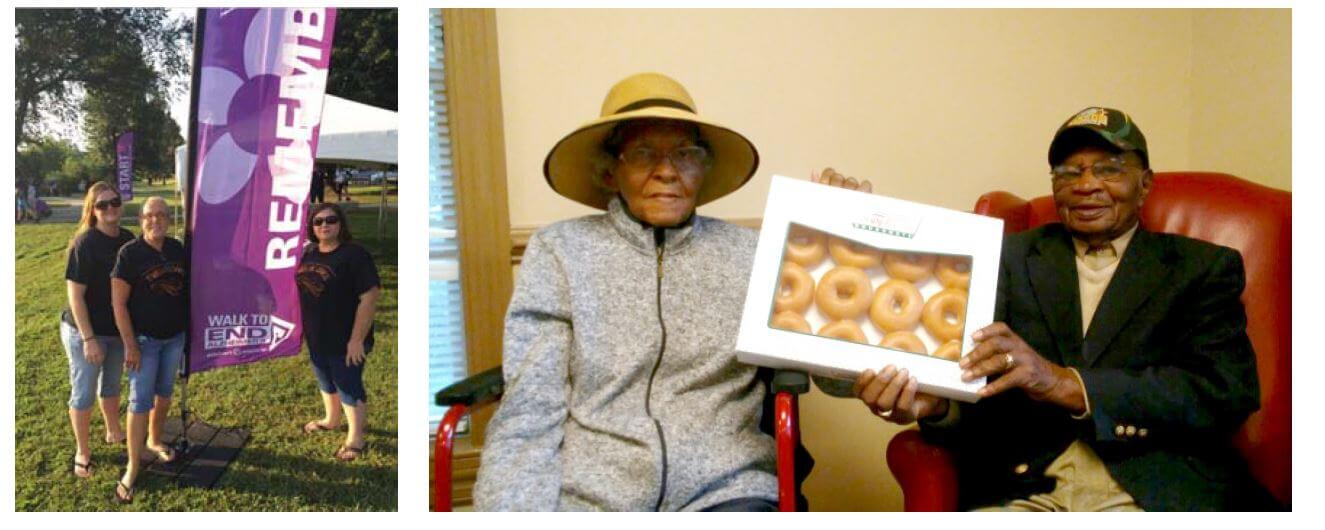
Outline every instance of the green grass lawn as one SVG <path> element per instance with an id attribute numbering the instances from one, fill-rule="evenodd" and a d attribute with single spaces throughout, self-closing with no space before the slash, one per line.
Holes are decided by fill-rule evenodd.
<path id="1" fill-rule="evenodd" d="M 391 511 L 397 510 L 397 262 L 396 219 L 394 213 L 387 215 L 386 240 L 376 239 L 376 210 L 350 212 L 356 236 L 374 255 L 384 287 L 376 319 L 376 344 L 363 375 L 369 394 L 368 453 L 353 463 L 339 463 L 331 456 L 345 436 L 343 432 L 304 435 L 299 428 L 323 412 L 305 349 L 301 355 L 195 374 L 189 382 L 189 404 L 196 417 L 219 427 L 243 427 L 251 430 L 250 440 L 212 490 L 180 488 L 165 479 L 145 474 L 139 478 L 133 504 L 121 508 L 110 501 L 113 487 L 123 470 L 116 462 L 125 449 L 103 442 L 104 426 L 98 411 L 92 421 L 94 476 L 79 480 L 70 471 L 75 447 L 67 413 L 69 390 L 67 359 L 59 340 L 58 317 L 65 304 L 65 246 L 74 229 L 74 223 L 23 224 L 16 227 L 15 247 L 16 271 L 15 344 L 16 348 L 15 455 L 16 511 L 134 510 L 149 511 L 211 510 L 232 511 L 368 510 Z M 121 381 L 122 408 L 127 405 L 128 381 Z"/>

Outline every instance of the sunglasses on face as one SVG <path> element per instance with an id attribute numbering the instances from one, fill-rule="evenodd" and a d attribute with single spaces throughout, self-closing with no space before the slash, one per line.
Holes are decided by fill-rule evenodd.
<path id="1" fill-rule="evenodd" d="M 117 198 L 111 198 L 113 199 L 97 201 L 94 204 L 94 208 L 97 210 L 105 210 L 112 207 L 117 208 L 121 207 L 122 203 L 121 199 Z"/>
<path id="2" fill-rule="evenodd" d="M 312 220 L 312 225 L 316 227 L 321 226 L 325 223 L 327 225 L 335 225 L 339 223 L 339 218 L 335 215 L 327 215 L 329 216 L 317 217 Z"/>

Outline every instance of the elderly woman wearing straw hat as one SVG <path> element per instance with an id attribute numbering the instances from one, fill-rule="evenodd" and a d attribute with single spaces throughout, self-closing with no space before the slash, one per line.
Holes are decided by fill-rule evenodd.
<path id="1" fill-rule="evenodd" d="M 568 134 L 552 148 L 543 165 L 548 184 L 559 194 L 607 213 L 554 223 L 531 236 L 507 315 L 504 350 L 505 397 L 491 422 L 474 496 L 479 510 L 774 510 L 777 496 L 774 441 L 758 428 L 765 391 L 754 367 L 737 362 L 734 345 L 757 237 L 754 231 L 695 214 L 696 207 L 734 192 L 752 177 L 759 157 L 752 143 L 737 132 L 700 117 L 686 89 L 667 76 L 649 73 L 628 77 L 609 90 L 600 117 Z M 859 184 L 838 177 L 833 182 L 854 189 Z"/>

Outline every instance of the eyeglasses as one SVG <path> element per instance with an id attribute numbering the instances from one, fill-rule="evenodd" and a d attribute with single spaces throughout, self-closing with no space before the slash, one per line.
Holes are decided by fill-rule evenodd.
<path id="1" fill-rule="evenodd" d="M 708 152 L 703 146 L 687 146 L 674 149 L 666 153 L 665 156 L 678 171 L 687 172 L 696 172 L 710 159 Z M 663 159 L 664 154 L 656 150 L 645 147 L 639 147 L 622 152 L 618 157 L 622 162 L 636 169 L 646 169 L 655 167 Z"/>
<path id="2" fill-rule="evenodd" d="M 1124 161 L 1119 158 L 1110 158 L 1095 162 L 1088 168 L 1090 172 L 1096 179 L 1107 182 L 1120 182 L 1124 177 L 1128 169 L 1134 169 L 1125 165 Z M 1074 182 L 1085 174 L 1085 168 L 1063 164 L 1052 168 L 1050 173 L 1055 184 Z"/>
<path id="3" fill-rule="evenodd" d="M 94 208 L 97 210 L 105 210 L 112 207 L 117 208 L 122 207 L 122 202 L 120 198 L 111 198 L 113 199 L 97 201 L 94 204 Z"/>
<path id="4" fill-rule="evenodd" d="M 321 217 L 317 217 L 312 220 L 312 225 L 316 227 L 321 226 L 325 223 L 327 225 L 335 225 L 339 223 L 339 218 L 335 215 L 329 215 Z"/>

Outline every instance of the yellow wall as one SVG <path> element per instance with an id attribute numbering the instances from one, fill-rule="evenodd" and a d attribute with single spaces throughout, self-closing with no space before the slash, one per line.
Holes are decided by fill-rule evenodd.
<path id="1" fill-rule="evenodd" d="M 498 25 L 512 226 L 537 225 L 592 212 L 550 192 L 540 168 L 547 149 L 578 124 L 596 116 L 607 89 L 620 78 L 639 71 L 659 71 L 675 77 L 690 90 L 702 114 L 744 132 L 761 150 L 762 164 L 754 180 L 742 190 L 701 209 L 702 214 L 723 217 L 760 217 L 771 173 L 803 176 L 828 164 L 847 174 L 872 178 L 877 193 L 966 210 L 981 193 L 998 188 L 1027 196 L 1048 194 L 1046 149 L 1054 129 L 1075 111 L 1092 104 L 1126 109 L 1146 132 L 1155 168 L 1221 170 L 1284 189 L 1291 186 L 1289 12 L 1162 10 L 968 10 L 695 11 L 500 10 Z M 884 462 L 885 443 L 899 429 L 873 417 L 856 401 L 830 398 L 816 391 L 802 401 L 804 440 L 818 463 L 805 488 L 814 509 L 901 509 L 901 495 Z"/>

